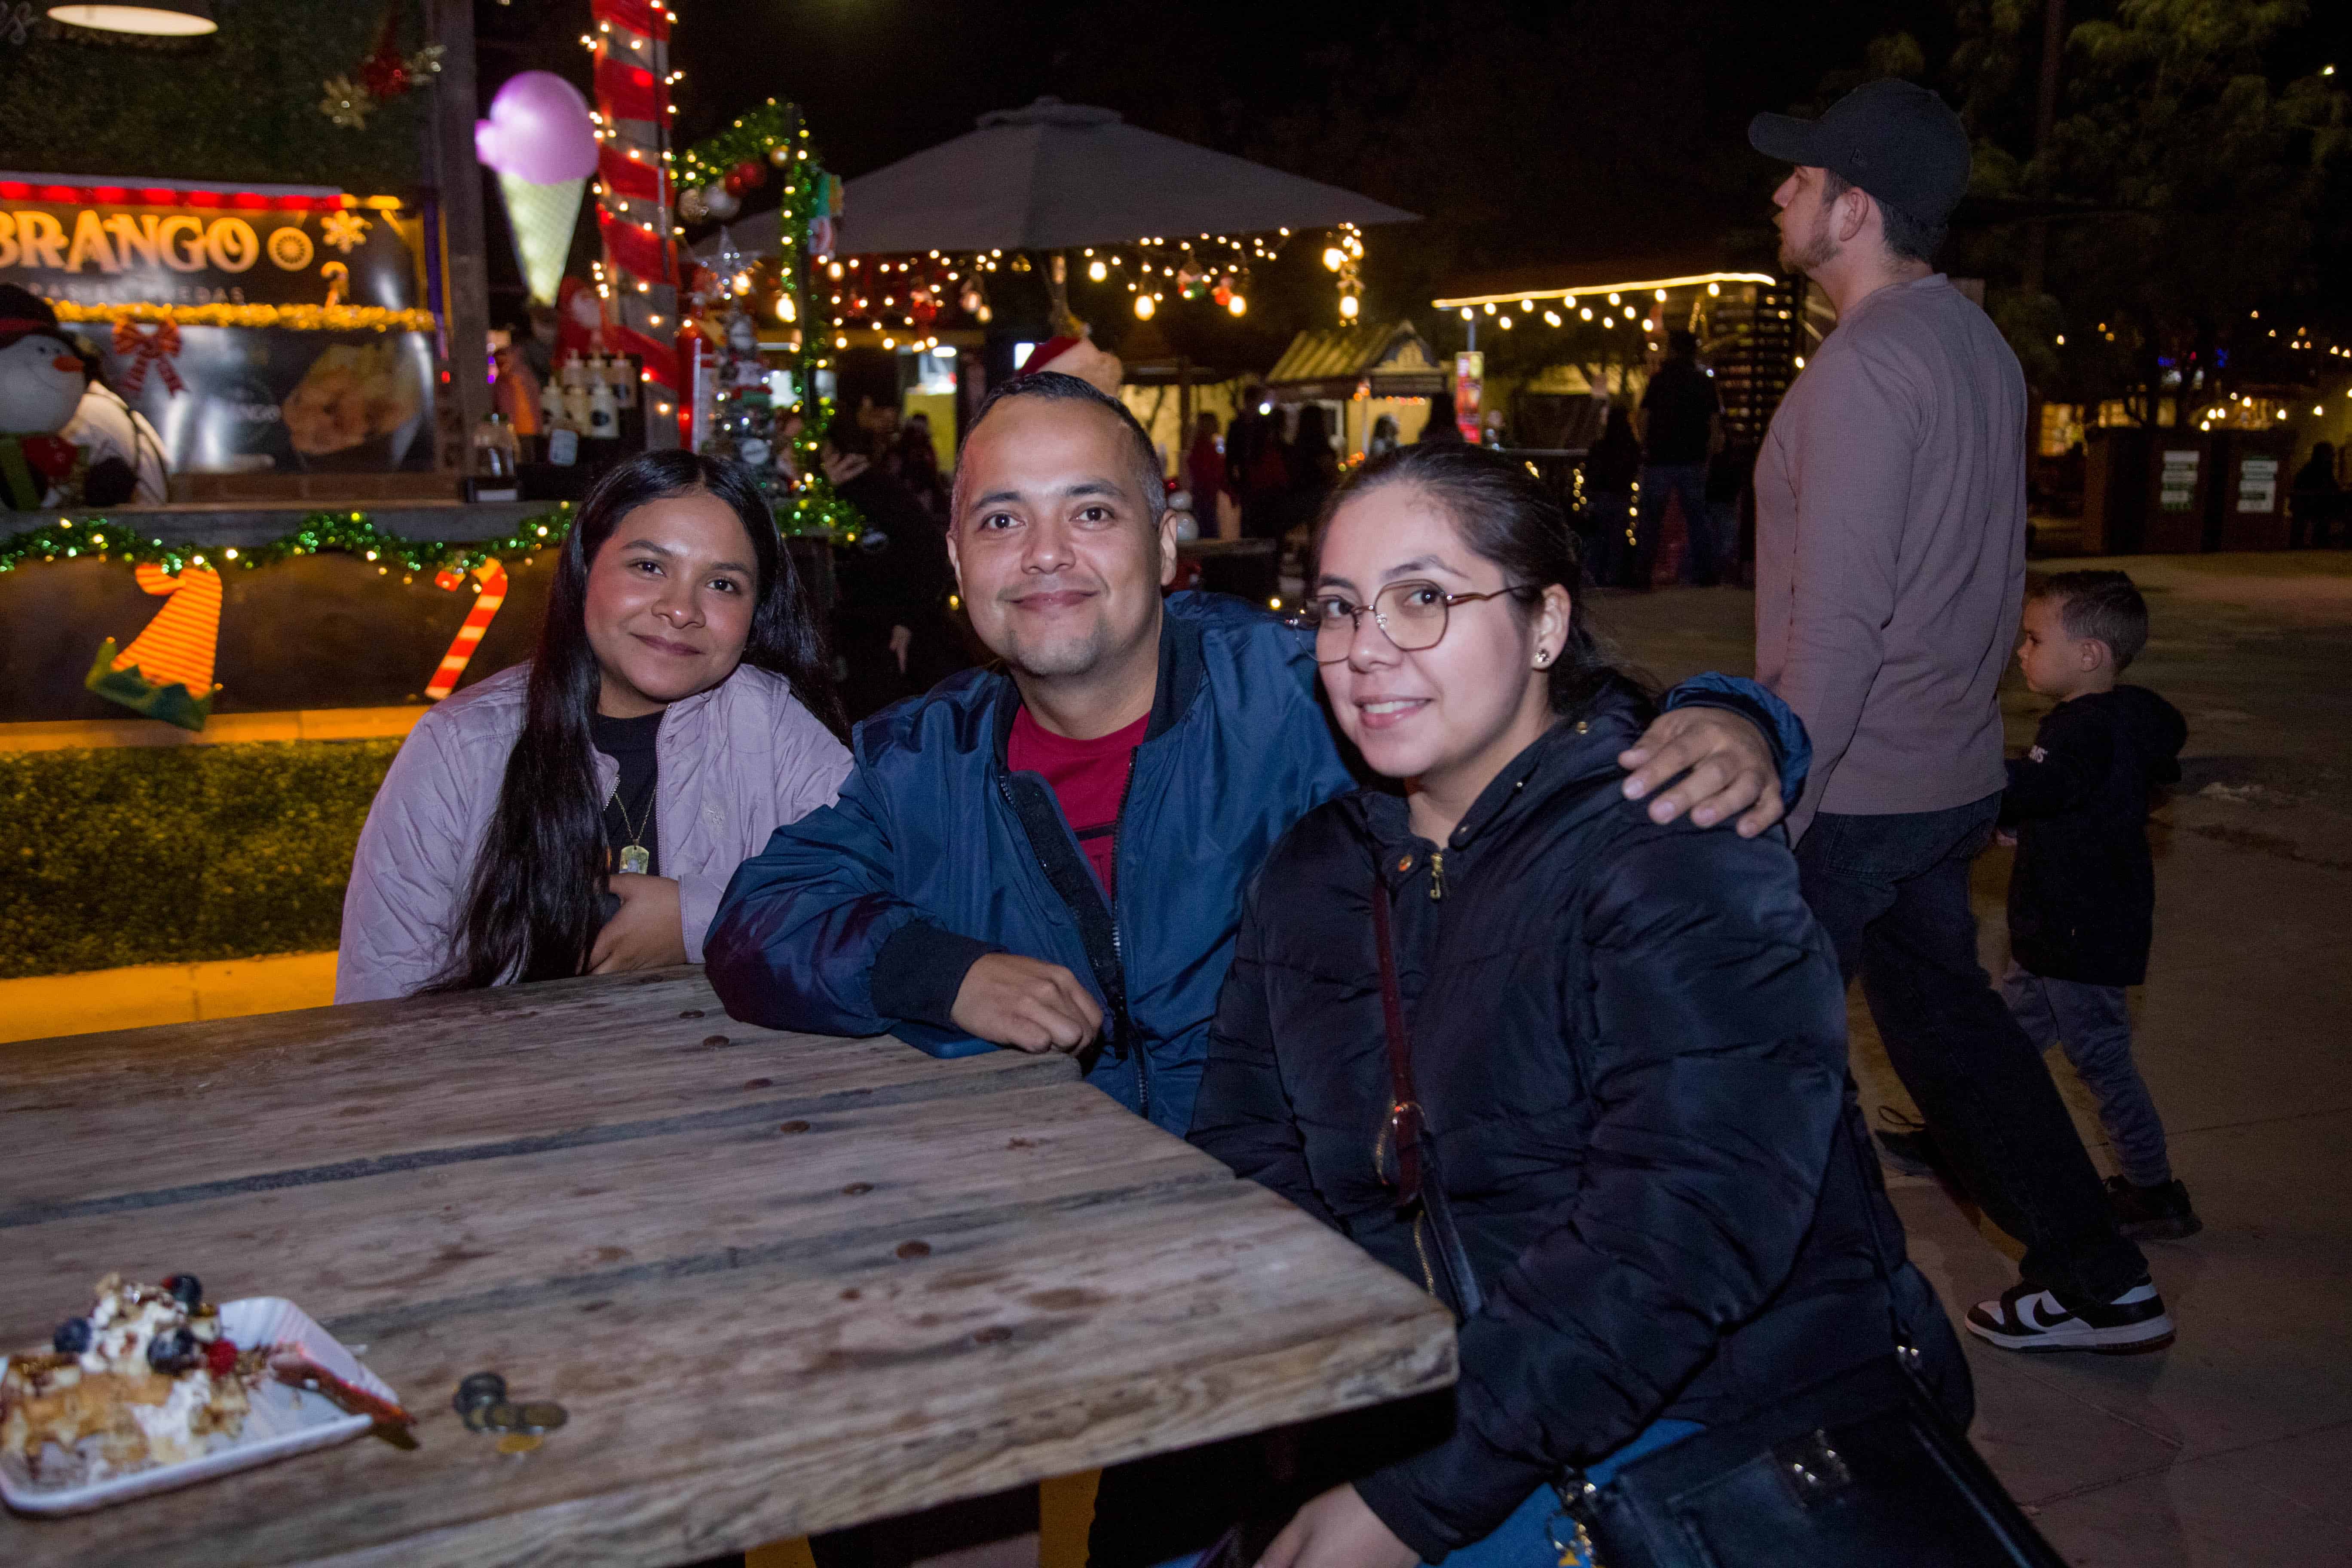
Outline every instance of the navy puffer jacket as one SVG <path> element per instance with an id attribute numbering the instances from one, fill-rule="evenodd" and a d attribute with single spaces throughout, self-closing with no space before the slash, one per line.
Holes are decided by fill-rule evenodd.
<path id="1" fill-rule="evenodd" d="M 1221 999 L 1191 1138 L 1231 1165 L 1333 1225 L 1402 1273 L 1443 1295 L 1443 1273 L 1424 1266 L 1433 1227 L 1400 1217 L 1375 1160 L 1391 1094 L 1370 898 L 1391 899 L 1399 963 L 1429 1142 L 1485 1303 L 1463 1323 L 1453 1432 L 1423 1452 L 1356 1483 L 1391 1531 L 1430 1562 L 1493 1531 L 1536 1486 L 1615 1449 L 1661 1415 L 1717 1424 L 1891 1348 L 1890 1315 L 1864 1226 L 1871 1205 L 1895 1249 L 1901 1226 L 1855 1147 L 1862 1131 L 1847 1080 L 1843 993 L 1831 946 L 1807 910 L 1784 839 L 1655 825 L 1620 795 L 1615 757 L 1647 722 L 1648 706 L 1621 685 L 1527 750 L 1492 784 L 1442 849 L 1411 835 L 1402 798 L 1365 790 L 1318 807 L 1276 847 L 1249 894 L 1234 963 Z M 1956 1415 L 1967 1414 L 1966 1371 L 1925 1279 L 1902 1264 L 1895 1295 Z"/>

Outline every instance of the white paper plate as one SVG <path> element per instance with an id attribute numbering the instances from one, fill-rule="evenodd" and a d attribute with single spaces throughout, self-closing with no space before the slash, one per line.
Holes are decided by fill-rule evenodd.
<path id="1" fill-rule="evenodd" d="M 268 1378 L 249 1391 L 250 1407 L 239 1436 L 200 1458 L 131 1472 L 81 1485 L 42 1485 L 15 1455 L 0 1456 L 0 1499 L 11 1509 L 32 1514 L 65 1514 L 85 1511 L 170 1489 L 343 1442 L 368 1431 L 373 1424 L 370 1416 L 347 1413 L 323 1396 Z M 325 1370 L 395 1404 L 396 1394 L 290 1301 L 278 1298 L 253 1298 L 220 1304 L 223 1334 L 241 1349 L 298 1344 Z"/>

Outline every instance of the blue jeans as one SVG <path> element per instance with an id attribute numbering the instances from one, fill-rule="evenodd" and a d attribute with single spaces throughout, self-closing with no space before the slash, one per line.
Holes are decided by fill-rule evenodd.
<path id="1" fill-rule="evenodd" d="M 1996 994 L 1978 957 L 1968 868 L 1991 837 L 2000 798 L 1994 795 L 1969 805 L 1934 812 L 1879 815 L 1820 814 L 1796 847 L 1803 897 L 1832 942 L 1844 978 L 1858 978 L 1894 1068 L 1919 1108 L 1937 1150 L 1990 1218 L 2025 1246 L 2021 1276 L 2073 1301 L 2109 1300 L 2147 1276 L 2145 1258 L 2117 1230 L 2100 1182 L 2039 1052 Z"/>
<path id="2" fill-rule="evenodd" d="M 2041 977 L 2012 962 L 2001 984 L 2002 999 L 2029 1038 L 2044 1053 L 2058 1044 L 2095 1100 L 2123 1176 L 2139 1187 L 2163 1185 L 2172 1179 L 2164 1128 L 2149 1090 L 2133 1058 L 2130 1023 L 2125 988 Z"/>
<path id="3" fill-rule="evenodd" d="M 1447 1554 L 1444 1568 L 1559 1568 L 1563 1558 L 1559 1544 L 1574 1539 L 1560 1500 L 1550 1485 L 1539 1486 L 1489 1535 Z M 1605 1485 L 1624 1465 L 1702 1430 L 1696 1423 L 1662 1418 L 1640 1433 L 1631 1442 L 1585 1469 L 1587 1478 L 1595 1485 Z M 1575 1568 L 1591 1568 L 1590 1563 L 1579 1563 Z"/>
<path id="4" fill-rule="evenodd" d="M 1641 472 L 1634 566 L 1635 586 L 1647 587 L 1650 584 L 1670 495 L 1678 497 L 1689 540 L 1685 563 L 1693 580 L 1705 586 L 1717 582 L 1717 562 L 1713 551 L 1712 516 L 1706 498 L 1706 463 L 1644 466 Z"/>

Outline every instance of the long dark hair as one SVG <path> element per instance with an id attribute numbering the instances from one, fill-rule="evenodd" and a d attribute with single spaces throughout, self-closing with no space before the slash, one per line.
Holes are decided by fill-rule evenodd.
<path id="1" fill-rule="evenodd" d="M 1500 566 L 1522 615 L 1530 614 L 1547 587 L 1557 583 L 1569 590 L 1571 605 L 1566 641 L 1548 672 L 1549 699 L 1554 713 L 1570 716 L 1581 710 L 1612 680 L 1639 681 L 1616 667 L 1589 623 L 1580 547 L 1561 502 L 1519 463 L 1491 449 L 1462 443 L 1424 443 L 1399 447 L 1369 461 L 1345 480 L 1323 507 L 1313 535 L 1318 556 L 1331 520 L 1347 502 L 1390 485 L 1409 485 L 1422 490 L 1451 517 L 1469 550 Z"/>
<path id="2" fill-rule="evenodd" d="M 606 858 L 589 727 L 601 690 L 602 668 L 587 637 L 583 613 L 590 565 L 623 520 L 642 505 L 700 489 L 727 503 L 745 526 L 756 563 L 755 604 L 740 663 L 782 675 L 800 701 L 838 736 L 846 732 L 825 642 L 789 552 L 783 549 L 770 509 L 749 469 L 729 459 L 669 450 L 642 454 L 608 471 L 591 488 L 560 551 L 529 681 L 524 724 L 508 761 L 497 808 L 477 857 L 453 952 L 428 990 L 453 991 L 578 974 L 598 928 Z"/>

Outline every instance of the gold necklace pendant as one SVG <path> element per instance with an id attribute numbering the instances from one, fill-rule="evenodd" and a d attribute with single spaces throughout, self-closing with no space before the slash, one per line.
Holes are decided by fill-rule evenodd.
<path id="1" fill-rule="evenodd" d="M 627 805 L 620 800 L 617 783 L 612 800 L 632 841 L 620 847 L 616 857 L 618 871 L 623 874 L 640 875 L 647 874 L 650 867 L 650 852 L 640 841 L 646 826 L 651 826 L 654 819 L 654 804 L 650 799 L 646 802 L 644 826 L 631 824 Z"/>

